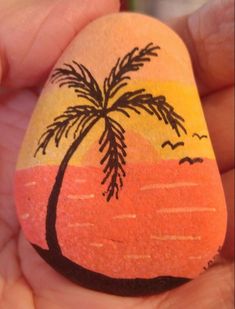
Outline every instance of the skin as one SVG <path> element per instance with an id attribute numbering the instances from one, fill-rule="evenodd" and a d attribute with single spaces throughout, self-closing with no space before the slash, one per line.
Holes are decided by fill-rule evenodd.
<path id="1" fill-rule="evenodd" d="M 224 188 L 228 210 L 228 226 L 226 238 L 220 257 L 213 267 L 193 281 L 179 288 L 160 295 L 145 297 L 125 298 L 94 292 L 75 285 L 56 273 L 38 256 L 24 238 L 16 217 L 13 199 L 13 179 L 18 150 L 41 87 L 46 77 L 62 52 L 77 33 L 89 22 L 99 16 L 112 12 L 118 11 L 119 3 L 115 0 L 45 0 L 41 1 L 31 0 L 0 0 L 0 84 L 6 88 L 0 95 L 0 307 L 8 309 L 14 308 L 25 309 L 37 308 L 41 309 L 78 308 L 193 308 L 233 308 L 233 282 L 234 233 L 234 211 L 233 207 L 234 191 L 233 115 L 233 98 L 234 94 L 233 57 L 234 0 L 214 0 L 193 14 L 174 21 L 171 25 L 182 37 L 190 51 L 206 118 L 213 143 Z"/>

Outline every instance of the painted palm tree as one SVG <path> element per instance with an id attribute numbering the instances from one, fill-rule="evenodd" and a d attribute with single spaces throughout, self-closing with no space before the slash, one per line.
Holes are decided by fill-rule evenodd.
<path id="1" fill-rule="evenodd" d="M 74 61 L 70 64 L 66 64 L 61 68 L 56 68 L 51 77 L 51 82 L 58 84 L 60 88 L 65 86 L 74 90 L 78 98 L 86 99 L 87 105 L 78 105 L 69 107 L 65 112 L 54 119 L 53 123 L 48 126 L 39 141 L 35 154 L 35 157 L 40 150 L 45 155 L 49 143 L 53 141 L 58 148 L 63 138 L 67 138 L 72 131 L 73 137 L 73 142 L 65 154 L 59 168 L 48 202 L 46 221 L 46 240 L 50 251 L 57 255 L 61 254 L 61 249 L 57 238 L 56 227 L 56 217 L 58 201 L 66 170 L 71 159 L 81 143 L 97 122 L 104 121 L 104 130 L 99 140 L 99 150 L 103 156 L 100 163 L 103 167 L 104 177 L 101 182 L 102 185 L 106 185 L 106 189 L 103 193 L 108 203 L 112 198 L 118 199 L 126 175 L 125 168 L 127 152 L 127 146 L 125 140 L 125 131 L 122 125 L 114 119 L 113 115 L 119 113 L 123 114 L 126 118 L 131 118 L 131 113 L 135 113 L 139 115 L 144 112 L 169 125 L 180 137 L 180 131 L 187 133 L 183 125 L 184 119 L 174 111 L 174 109 L 167 101 L 165 96 L 153 96 L 144 89 L 140 89 L 124 92 L 125 88 L 131 79 L 129 73 L 138 71 L 143 67 L 146 62 L 150 62 L 152 57 L 157 57 L 160 48 L 152 43 L 141 49 L 136 47 L 122 58 L 120 57 L 108 76 L 104 81 L 103 92 L 100 88 L 97 82 L 90 72 L 85 66 Z"/>

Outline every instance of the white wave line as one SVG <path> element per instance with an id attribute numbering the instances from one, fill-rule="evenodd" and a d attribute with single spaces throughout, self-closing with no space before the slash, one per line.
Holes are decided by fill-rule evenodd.
<path id="1" fill-rule="evenodd" d="M 149 255 L 124 255 L 124 258 L 129 259 L 149 259 L 152 257 Z"/>
<path id="2" fill-rule="evenodd" d="M 189 187 L 196 186 L 200 185 L 196 183 L 184 182 L 180 182 L 178 183 L 165 183 L 159 184 L 161 183 L 156 184 L 152 184 L 144 186 L 140 188 L 141 191 L 157 189 L 171 189 L 181 187 Z"/>
<path id="3" fill-rule="evenodd" d="M 201 240 L 201 236 L 196 236 L 190 235 L 184 236 L 186 235 L 161 235 L 157 236 L 153 235 L 149 237 L 152 239 L 157 240 L 164 240 L 162 241 L 167 240 Z"/>
<path id="4" fill-rule="evenodd" d="M 26 187 L 35 186 L 36 184 L 36 182 L 34 181 L 26 183 L 23 185 Z"/>
<path id="5" fill-rule="evenodd" d="M 189 259 L 192 260 L 198 260 L 202 259 L 202 256 L 189 256 Z"/>
<path id="6" fill-rule="evenodd" d="M 98 248 L 103 247 L 103 244 L 101 243 L 90 243 L 90 245 Z"/>
<path id="7" fill-rule="evenodd" d="M 86 183 L 86 180 L 84 179 L 76 179 L 75 182 L 78 183 Z"/>
<path id="8" fill-rule="evenodd" d="M 136 218 L 136 214 L 122 214 L 124 215 L 119 215 L 112 218 L 114 219 L 135 219 Z"/>
<path id="9" fill-rule="evenodd" d="M 216 212 L 216 210 L 215 208 L 203 207 L 178 207 L 176 208 L 162 208 L 158 210 L 157 209 L 157 213 L 185 213 L 202 212 Z"/>
<path id="10" fill-rule="evenodd" d="M 94 198 L 96 196 L 93 194 L 89 194 L 91 195 L 68 195 L 67 198 L 73 200 L 85 200 Z"/>
<path id="11" fill-rule="evenodd" d="M 23 214 L 19 217 L 23 220 L 25 220 L 29 218 L 30 216 L 30 214 L 29 213 L 25 213 Z"/>
<path id="12" fill-rule="evenodd" d="M 68 224 L 68 227 L 90 227 L 95 225 L 91 223 L 75 223 L 73 224 Z"/>

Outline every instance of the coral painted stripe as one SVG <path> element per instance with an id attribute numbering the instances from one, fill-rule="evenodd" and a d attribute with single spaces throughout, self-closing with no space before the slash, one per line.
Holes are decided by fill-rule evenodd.
<path id="1" fill-rule="evenodd" d="M 152 239 L 159 240 L 201 240 L 201 236 L 196 236 L 188 235 L 190 236 L 174 235 L 163 235 L 161 236 L 153 236 L 149 237 Z"/>
<path id="2" fill-rule="evenodd" d="M 135 219 L 136 218 L 136 214 L 123 214 L 125 215 L 119 215 L 112 218 L 114 219 Z"/>
<path id="3" fill-rule="evenodd" d="M 26 214 L 23 214 L 19 217 L 23 220 L 25 220 L 29 218 L 30 216 L 30 214 L 28 213 L 24 213 Z"/>
<path id="4" fill-rule="evenodd" d="M 103 245 L 102 243 L 101 243 L 90 243 L 91 246 L 99 248 L 104 246 Z"/>
<path id="5" fill-rule="evenodd" d="M 90 227 L 95 225 L 91 223 L 75 223 L 73 224 L 68 224 L 68 227 Z"/>
<path id="6" fill-rule="evenodd" d="M 69 195 L 68 196 L 67 195 L 68 199 L 75 200 L 81 200 L 92 199 L 96 196 L 93 194 L 89 194 L 91 195 Z"/>
<path id="7" fill-rule="evenodd" d="M 87 180 L 83 179 L 76 179 L 75 182 L 78 183 L 86 183 Z"/>
<path id="8" fill-rule="evenodd" d="M 190 187 L 197 186 L 200 184 L 194 183 L 183 182 L 181 183 L 174 183 L 158 184 L 152 184 L 144 186 L 139 189 L 142 191 L 146 190 L 159 189 L 168 189 L 182 187 Z"/>
<path id="9" fill-rule="evenodd" d="M 175 208 L 163 208 L 156 211 L 159 213 L 185 213 L 202 212 L 216 212 L 216 210 L 215 208 L 205 207 L 180 207 L 182 208 L 179 207 Z"/>
<path id="10" fill-rule="evenodd" d="M 129 259 L 148 259 L 152 257 L 149 255 L 125 255 L 124 258 Z"/>
<path id="11" fill-rule="evenodd" d="M 36 184 L 36 183 L 34 180 L 33 182 L 29 182 L 24 184 L 25 187 L 35 186 Z"/>

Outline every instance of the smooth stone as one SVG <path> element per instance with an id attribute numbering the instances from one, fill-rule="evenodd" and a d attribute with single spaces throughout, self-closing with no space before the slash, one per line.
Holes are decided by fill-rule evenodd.
<path id="1" fill-rule="evenodd" d="M 162 292 L 183 284 L 196 277 L 211 265 L 224 241 L 226 229 L 226 208 L 222 186 L 193 74 L 190 58 L 183 42 L 170 28 L 155 19 L 143 15 L 128 13 L 121 13 L 99 18 L 81 31 L 57 62 L 39 99 L 26 134 L 19 157 L 16 174 L 15 191 L 17 211 L 22 228 L 27 239 L 41 256 L 56 270 L 78 284 L 96 290 L 119 295 L 142 295 Z"/>

